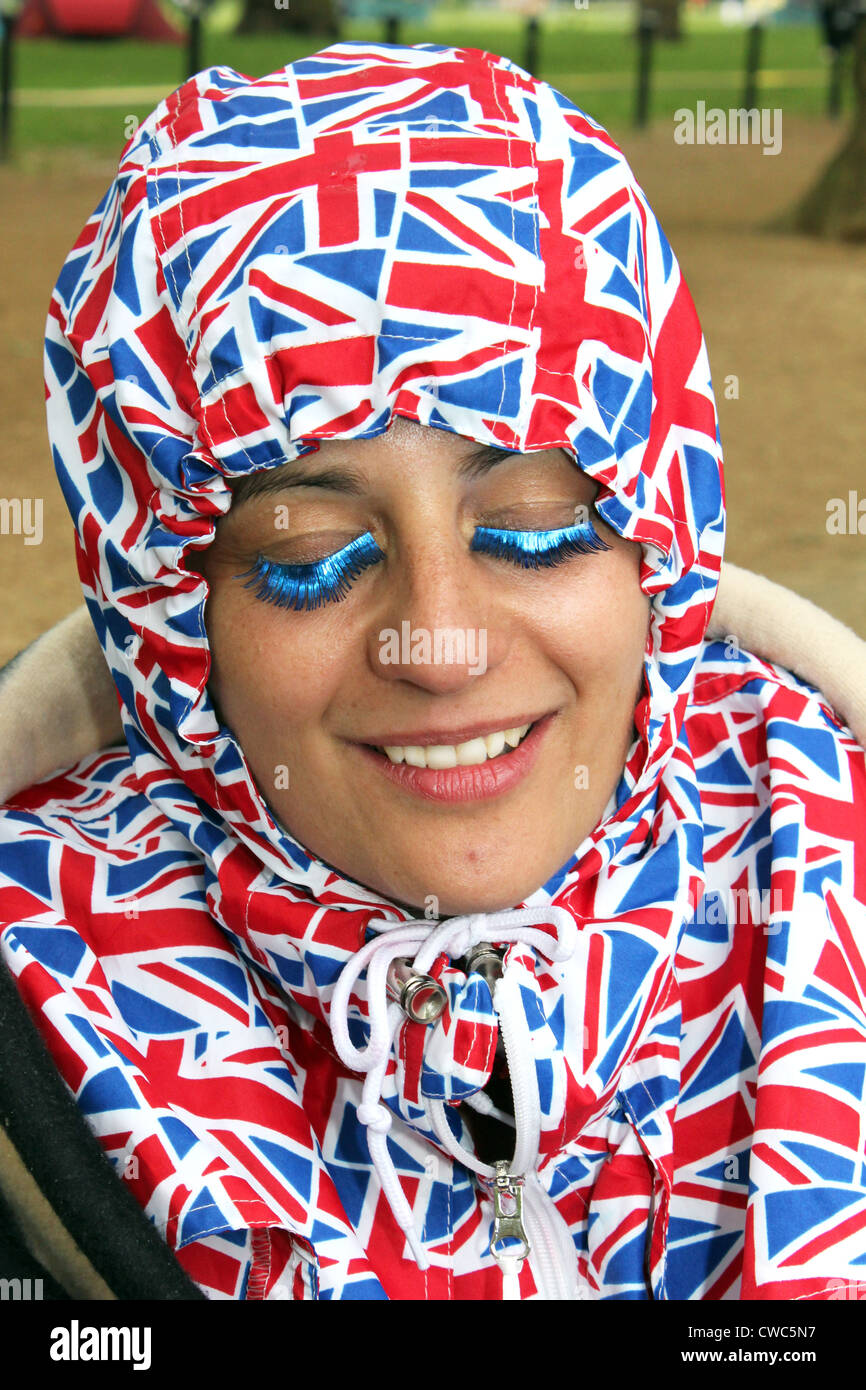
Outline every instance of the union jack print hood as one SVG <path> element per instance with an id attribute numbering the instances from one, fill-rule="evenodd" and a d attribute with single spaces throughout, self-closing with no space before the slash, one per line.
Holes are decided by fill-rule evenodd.
<path id="1" fill-rule="evenodd" d="M 862 752 L 815 691 L 736 645 L 704 641 L 725 539 L 721 455 L 707 355 L 694 308 L 669 245 L 621 153 L 597 123 L 509 61 L 479 51 L 342 43 L 257 81 L 221 67 L 197 75 L 161 104 L 124 149 L 117 177 L 64 265 L 50 308 L 46 348 L 48 423 L 58 471 L 75 526 L 84 594 L 118 688 L 127 743 L 18 798 L 4 818 L 4 953 L 81 1110 L 178 1259 L 212 1297 L 451 1298 L 825 1297 L 863 1272 L 866 1248 L 862 1145 L 864 861 Z M 596 508 L 609 527 L 642 547 L 640 584 L 653 603 L 635 740 L 606 816 L 558 873 L 513 912 L 422 922 L 314 858 L 279 825 L 209 696 L 204 581 L 190 566 L 231 504 L 230 481 L 293 459 L 323 439 L 372 438 L 398 415 L 487 444 L 528 452 L 561 446 L 600 487 Z M 496 1171 L 476 1158 L 462 1102 L 481 1109 L 502 1040 L 514 1091 L 514 1152 L 505 1154 L 509 1197 L 522 1196 L 526 1245 L 493 1250 Z M 443 984 L 448 1005 L 430 1027 L 408 1020 L 384 994 L 385 963 L 400 953 Z M 461 965 L 479 940 L 505 949 L 498 985 Z"/>

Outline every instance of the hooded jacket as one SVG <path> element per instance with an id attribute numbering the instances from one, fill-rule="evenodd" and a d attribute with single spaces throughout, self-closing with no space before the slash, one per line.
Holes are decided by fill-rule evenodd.
<path id="1" fill-rule="evenodd" d="M 733 643 L 706 640 L 725 538 L 721 454 L 705 342 L 674 256 L 621 153 L 598 124 L 510 62 L 478 51 L 342 43 L 256 82 L 222 67 L 198 75 L 161 105 L 124 150 L 117 178 L 68 258 L 51 304 L 46 349 L 49 434 L 76 532 L 84 595 L 118 689 L 126 742 L 15 798 L 0 820 L 0 908 L 4 957 L 59 1071 L 105 1153 L 189 1278 L 211 1298 L 823 1298 L 859 1276 L 866 1254 L 861 1138 L 864 1073 L 864 752 L 814 687 Z M 189 565 L 231 503 L 230 480 L 286 462 L 329 438 L 371 438 L 398 416 L 520 452 L 562 447 L 598 485 L 597 513 L 642 550 L 640 582 L 652 605 L 635 739 L 603 819 L 552 879 L 510 912 L 421 921 L 309 855 L 278 823 L 207 693 L 206 583 Z M 434 1023 L 413 1022 L 386 993 L 387 964 L 399 955 L 439 983 L 446 1006 Z M 469 1117 L 492 1109 L 511 1139 L 496 1168 L 478 1159 Z M 499 948 L 492 972 L 467 960 L 482 942 Z"/>

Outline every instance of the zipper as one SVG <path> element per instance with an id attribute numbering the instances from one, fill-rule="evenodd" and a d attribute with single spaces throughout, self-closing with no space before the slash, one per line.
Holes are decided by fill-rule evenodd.
<path id="1" fill-rule="evenodd" d="M 526 1183 L 526 1207 L 527 1221 L 536 1253 L 537 1282 L 544 1298 L 560 1301 L 569 1300 L 575 1297 L 577 1260 L 570 1232 L 552 1200 L 544 1189 L 536 1171 Z"/>
<path id="2" fill-rule="evenodd" d="M 499 1023 L 512 1092 L 515 1127 L 515 1149 L 511 1164 L 511 1173 L 520 1175 L 534 1163 L 539 1151 L 541 1126 L 540 1102 L 529 1031 L 519 997 L 519 987 L 513 972 L 502 976 L 496 985 L 493 1000 Z"/>
<path id="3" fill-rule="evenodd" d="M 508 1172 L 509 1164 L 505 1159 L 494 1163 L 496 1175 L 492 1183 L 494 1218 L 493 1232 L 489 1246 L 491 1254 L 498 1259 L 505 1257 L 522 1262 L 530 1253 L 530 1247 L 523 1221 L 523 1190 L 525 1179 L 521 1176 L 515 1176 Z M 505 1249 L 499 1251 L 494 1247 L 509 1239 L 517 1239 L 521 1244 L 521 1249 L 517 1251 Z"/>
<path id="4" fill-rule="evenodd" d="M 520 1299 L 518 1280 L 524 1260 L 529 1259 L 541 1300 L 564 1300 L 576 1297 L 576 1259 L 569 1230 L 542 1185 L 535 1168 L 540 1148 L 541 1109 L 530 1034 L 522 1006 L 515 972 L 496 980 L 493 999 L 511 1084 L 514 1113 L 515 1147 L 513 1158 L 497 1160 L 492 1169 L 462 1147 L 448 1126 L 443 1101 L 431 1100 L 429 1112 L 435 1133 L 443 1147 L 473 1172 L 492 1195 L 494 1213 L 493 1232 L 488 1250 L 503 1271 L 503 1300 Z M 496 1245 L 509 1238 L 520 1242 L 519 1250 L 498 1250 Z M 575 1276 L 568 1274 L 573 1265 Z"/>
<path id="5" fill-rule="evenodd" d="M 488 1181 L 491 1188 L 494 1208 L 493 1234 L 488 1249 L 503 1271 L 503 1299 L 520 1298 L 519 1293 L 509 1292 L 509 1284 L 516 1284 L 524 1259 L 529 1259 L 540 1299 L 548 1301 L 569 1301 L 583 1296 L 577 1288 L 576 1261 L 570 1231 L 534 1171 L 524 1176 L 511 1173 L 508 1161 L 500 1160 L 495 1163 L 496 1178 Z M 509 1237 L 521 1241 L 521 1248 L 498 1251 L 495 1246 Z"/>
<path id="6" fill-rule="evenodd" d="M 545 1300 L 563 1300 L 572 1297 L 566 1262 L 570 1254 L 571 1238 L 559 1213 L 543 1188 L 535 1168 L 540 1146 L 541 1120 L 540 1101 L 529 1030 L 519 996 L 519 986 L 514 973 L 501 977 L 496 986 L 494 999 L 512 1090 L 516 1134 L 515 1151 L 510 1164 L 502 1160 L 495 1165 L 497 1177 L 494 1181 L 494 1237 L 490 1246 L 491 1253 L 502 1262 L 495 1249 L 496 1230 L 496 1183 L 517 1203 L 518 1218 L 512 1233 L 524 1242 L 525 1254 L 518 1259 L 517 1274 L 523 1260 L 532 1254 L 531 1265 L 540 1297 Z M 509 1297 L 507 1281 L 514 1268 L 503 1266 L 504 1297 Z M 564 1250 L 563 1229 L 567 1235 L 569 1250 Z"/>
<path id="7" fill-rule="evenodd" d="M 502 1301 L 520 1301 L 519 1276 L 524 1263 L 532 1251 L 523 1216 L 523 1193 L 525 1178 L 508 1170 L 513 1166 L 505 1159 L 494 1162 L 494 1177 L 481 1179 L 490 1190 L 493 1204 L 493 1226 L 488 1251 L 500 1266 L 503 1282 Z M 514 1248 L 513 1241 L 518 1241 L 518 1248 Z"/>

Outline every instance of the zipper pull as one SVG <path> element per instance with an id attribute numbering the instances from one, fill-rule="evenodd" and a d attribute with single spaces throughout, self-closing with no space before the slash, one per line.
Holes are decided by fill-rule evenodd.
<path id="1" fill-rule="evenodd" d="M 523 1195 L 524 1177 L 510 1174 L 508 1160 L 499 1160 L 494 1163 L 496 1175 L 492 1183 L 494 1214 L 493 1231 L 488 1251 L 503 1265 L 507 1261 L 512 1268 L 529 1256 L 531 1249 L 523 1223 Z M 509 1237 L 522 1243 L 520 1249 L 509 1248 L 497 1249 L 498 1243 L 505 1242 Z"/>

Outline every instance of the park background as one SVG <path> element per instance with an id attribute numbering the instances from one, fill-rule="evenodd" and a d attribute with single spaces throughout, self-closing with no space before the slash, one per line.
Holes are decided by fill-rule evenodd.
<path id="1" fill-rule="evenodd" d="M 525 64 L 608 128 L 624 151 L 674 247 L 705 329 L 720 417 L 728 500 L 728 559 L 787 585 L 825 608 L 866 637 L 866 533 L 835 534 L 827 525 L 834 498 L 866 504 L 866 111 L 855 102 L 854 43 L 837 63 L 838 95 L 831 92 L 832 60 L 814 8 L 723 1 L 663 0 L 642 24 L 650 75 L 646 111 L 638 111 L 641 12 L 635 0 L 533 0 L 421 3 L 417 0 L 343 0 L 340 38 L 381 40 L 386 34 L 408 43 L 426 42 L 483 48 Z M 218 0 L 190 21 L 190 7 L 151 1 L 179 32 L 179 41 L 16 36 L 5 53 L 12 63 L 12 98 L 0 171 L 0 498 L 43 498 L 43 543 L 28 545 L 23 535 L 0 534 L 1 664 L 80 603 L 70 520 L 54 476 L 44 421 L 42 335 L 50 294 L 67 252 L 112 179 L 119 152 L 137 122 L 187 76 L 188 65 L 225 65 L 255 77 L 333 42 L 336 9 L 331 0 L 263 4 L 267 32 L 242 32 L 245 0 Z M 761 144 L 680 144 L 674 139 L 677 109 L 741 107 L 745 95 L 758 107 L 783 112 L 780 153 L 764 154 Z M 745 54 L 756 40 L 761 46 L 756 90 L 745 93 Z M 840 151 L 846 150 L 845 178 L 831 176 Z M 112 0 L 115 15 L 139 5 Z M 14 0 L 0 0 L 8 12 L 20 9 Z M 675 23 L 679 38 L 660 37 Z"/>

